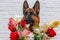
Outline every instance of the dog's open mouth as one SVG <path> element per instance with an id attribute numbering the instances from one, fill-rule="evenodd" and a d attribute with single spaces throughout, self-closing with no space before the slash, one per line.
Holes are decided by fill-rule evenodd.
<path id="1" fill-rule="evenodd" d="M 28 29 L 31 25 L 32 27 L 34 23 L 33 19 L 32 21 L 26 21 L 26 26 Z"/>

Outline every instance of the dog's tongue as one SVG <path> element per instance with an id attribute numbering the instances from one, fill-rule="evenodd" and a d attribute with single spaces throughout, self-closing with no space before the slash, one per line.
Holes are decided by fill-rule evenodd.
<path id="1" fill-rule="evenodd" d="M 26 28 L 29 28 L 30 24 L 26 24 Z"/>

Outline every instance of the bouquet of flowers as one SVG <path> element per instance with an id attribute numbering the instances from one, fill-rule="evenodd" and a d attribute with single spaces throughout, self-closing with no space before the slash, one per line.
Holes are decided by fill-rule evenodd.
<path id="1" fill-rule="evenodd" d="M 9 18 L 8 27 L 9 30 L 11 31 L 10 36 L 10 40 L 25 40 L 27 35 L 29 35 L 31 32 L 26 28 L 25 27 L 26 22 L 22 19 L 20 18 L 22 17 L 16 16 L 13 18 Z"/>
<path id="2" fill-rule="evenodd" d="M 8 28 L 11 32 L 10 32 L 10 40 L 49 40 L 50 39 L 50 37 L 54 37 L 56 35 L 56 33 L 53 28 L 57 27 L 59 25 L 59 21 L 54 20 L 47 25 L 45 24 L 41 26 L 37 25 L 38 27 L 34 29 L 34 31 L 32 32 L 29 29 L 26 28 L 26 21 L 24 21 L 24 19 L 19 16 L 15 16 L 14 18 L 9 18 L 9 22 L 8 22 Z M 31 37 L 31 38 L 30 37 Z M 29 39 L 30 38 L 30 39 Z"/>

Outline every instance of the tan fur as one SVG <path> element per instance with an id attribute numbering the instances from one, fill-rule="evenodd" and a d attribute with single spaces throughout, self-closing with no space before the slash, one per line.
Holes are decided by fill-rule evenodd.
<path id="1" fill-rule="evenodd" d="M 39 15 L 37 16 L 32 15 L 32 19 L 34 20 L 34 26 L 33 24 L 32 29 L 33 31 L 36 26 L 37 25 L 39 25 L 40 20 Z M 36 14 L 36 11 L 32 8 L 28 8 L 24 11 L 27 12 L 34 12 L 32 13 Z M 25 15 L 24 18 L 25 20 Z"/>

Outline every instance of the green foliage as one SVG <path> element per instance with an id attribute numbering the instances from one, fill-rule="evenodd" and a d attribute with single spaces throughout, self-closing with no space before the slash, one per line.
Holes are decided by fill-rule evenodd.
<path id="1" fill-rule="evenodd" d="M 22 26 L 18 25 L 18 30 L 23 30 Z"/>
<path id="2" fill-rule="evenodd" d="M 34 33 L 34 40 L 42 40 L 42 33 L 38 34 Z"/>

